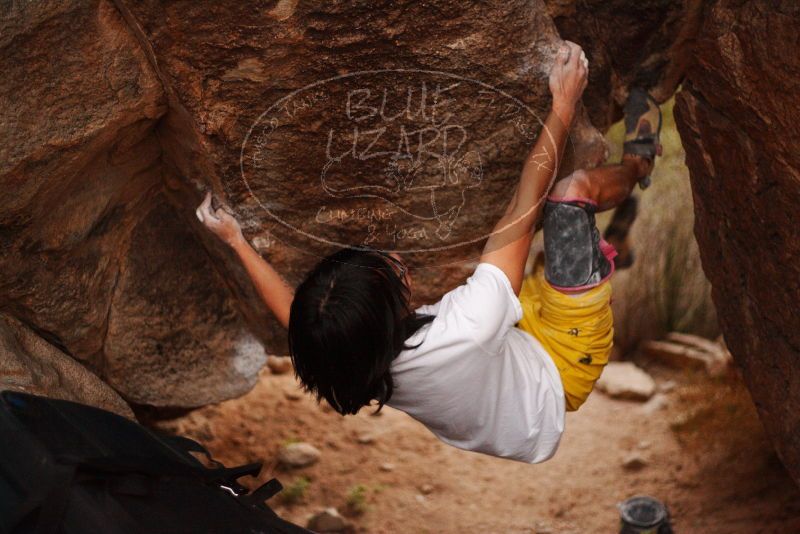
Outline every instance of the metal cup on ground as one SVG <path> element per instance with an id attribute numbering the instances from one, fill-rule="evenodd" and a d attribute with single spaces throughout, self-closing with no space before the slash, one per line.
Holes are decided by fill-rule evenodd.
<path id="1" fill-rule="evenodd" d="M 647 496 L 636 496 L 618 504 L 621 521 L 620 534 L 673 534 L 669 519 L 669 513 L 665 505 L 657 499 Z"/>

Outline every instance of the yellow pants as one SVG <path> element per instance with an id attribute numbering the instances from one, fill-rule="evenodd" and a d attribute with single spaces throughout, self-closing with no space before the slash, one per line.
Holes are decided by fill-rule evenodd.
<path id="1" fill-rule="evenodd" d="M 577 410 L 588 397 L 608 360 L 613 343 L 613 318 L 610 305 L 611 285 L 608 281 L 585 292 L 572 296 L 554 289 L 544 279 L 543 273 L 541 269 L 535 274 L 525 278 L 519 297 L 523 310 L 523 317 L 517 326 L 535 337 L 549 353 L 559 371 L 564 388 L 567 411 Z"/>

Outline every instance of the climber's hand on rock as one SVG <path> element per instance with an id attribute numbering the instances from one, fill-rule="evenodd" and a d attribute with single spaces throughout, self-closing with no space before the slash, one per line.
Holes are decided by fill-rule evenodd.
<path id="1" fill-rule="evenodd" d="M 244 241 L 240 225 L 235 218 L 221 207 L 215 210 L 212 206 L 212 196 L 209 191 L 204 199 L 195 212 L 199 220 L 213 233 L 228 245 L 232 247 Z"/>
<path id="2" fill-rule="evenodd" d="M 559 117 L 567 126 L 571 123 L 575 112 L 575 108 L 588 82 L 588 61 L 581 47 L 573 42 L 565 41 L 557 53 L 549 78 L 549 87 L 553 97 L 553 109 Z"/>

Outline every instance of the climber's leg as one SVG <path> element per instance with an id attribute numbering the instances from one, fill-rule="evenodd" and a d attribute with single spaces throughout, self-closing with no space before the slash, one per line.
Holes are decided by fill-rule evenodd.
<path id="1" fill-rule="evenodd" d="M 650 173 L 652 166 L 652 162 L 640 156 L 629 154 L 625 154 L 620 164 L 607 165 L 587 170 L 579 170 L 562 179 L 555 184 L 550 194 L 550 199 L 577 199 L 588 200 L 594 203 L 598 211 L 604 211 L 615 207 L 628 197 L 636 184 Z"/>
<path id="2" fill-rule="evenodd" d="M 545 206 L 543 226 L 544 230 L 546 266 L 545 273 L 548 280 L 557 290 L 574 291 L 596 286 L 610 275 L 613 270 L 612 258 L 616 254 L 611 246 L 601 238 L 595 224 L 595 212 L 613 208 L 628 198 L 635 184 L 650 171 L 650 162 L 641 157 L 630 155 L 624 158 L 621 164 L 577 171 L 556 184 Z"/>
<path id="3" fill-rule="evenodd" d="M 567 293 L 556 289 L 544 278 L 543 269 L 539 269 L 524 279 L 519 298 L 523 313 L 522 320 L 516 325 L 537 339 L 549 354 L 559 372 L 565 396 L 567 411 L 577 410 L 588 397 L 608 360 L 613 344 L 613 317 L 610 304 L 611 296 L 611 285 L 608 281 L 580 293 Z"/>
<path id="4" fill-rule="evenodd" d="M 560 374 L 567 410 L 577 410 L 588 397 L 608 360 L 613 343 L 613 319 L 610 305 L 611 285 L 606 281 L 614 271 L 613 258 L 616 252 L 601 239 L 594 220 L 595 206 L 594 200 L 585 197 L 578 199 L 548 200 L 545 205 L 543 225 L 545 252 L 544 267 L 525 279 L 519 296 L 524 316 L 517 326 L 536 338 L 548 352 Z"/>
<path id="5" fill-rule="evenodd" d="M 647 170 L 634 159 L 623 164 L 587 171 L 578 171 L 560 183 L 545 204 L 543 221 L 545 266 L 525 279 L 520 295 L 523 317 L 518 326 L 538 339 L 545 348 L 559 371 L 568 410 L 577 410 L 588 397 L 608 360 L 613 342 L 613 319 L 610 305 L 611 287 L 607 280 L 614 271 L 613 259 L 616 253 L 600 236 L 595 224 L 595 213 L 602 201 L 604 208 L 610 208 L 629 194 L 639 176 Z"/>
<path id="6" fill-rule="evenodd" d="M 572 293 L 583 291 L 598 285 L 608 278 L 615 269 L 612 260 L 616 254 L 616 250 L 601 238 L 595 223 L 595 214 L 598 208 L 597 202 L 590 195 L 582 194 L 575 194 L 562 198 L 550 197 L 545 204 L 543 222 L 545 264 L 544 275 L 551 286 L 563 292 Z"/>
<path id="7" fill-rule="evenodd" d="M 633 90 L 626 105 L 626 138 L 623 158 L 620 164 L 575 172 L 555 185 L 545 205 L 543 222 L 545 267 L 524 280 L 520 296 L 524 316 L 518 326 L 538 339 L 549 353 L 560 373 L 568 410 L 576 410 L 588 397 L 608 360 L 613 343 L 613 318 L 610 304 L 611 287 L 607 280 L 614 271 L 615 248 L 602 239 L 595 224 L 595 212 L 615 207 L 627 199 L 636 183 L 646 188 L 655 157 L 660 150 L 658 139 L 661 121 L 659 110 L 650 96 L 638 90 Z"/>
<path id="8" fill-rule="evenodd" d="M 588 199 L 595 203 L 599 212 L 615 207 L 628 197 L 635 184 L 639 183 L 644 190 L 649 184 L 649 175 L 653 168 L 656 156 L 661 155 L 660 134 L 662 123 L 661 112 L 655 100 L 645 91 L 639 88 L 632 88 L 624 106 L 625 117 L 624 121 L 626 130 L 622 161 L 616 165 L 609 165 L 583 171 L 577 171 L 554 186 L 551 196 L 564 199 L 577 198 Z"/>

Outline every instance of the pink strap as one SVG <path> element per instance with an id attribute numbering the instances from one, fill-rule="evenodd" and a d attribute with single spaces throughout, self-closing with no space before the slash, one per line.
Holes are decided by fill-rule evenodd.
<path id="1" fill-rule="evenodd" d="M 613 259 L 618 256 L 618 253 L 614 246 L 601 238 L 599 243 L 601 251 L 606 258 L 613 263 Z"/>
<path id="2" fill-rule="evenodd" d="M 597 206 L 597 203 L 593 200 L 587 198 L 579 197 L 557 197 L 552 195 L 547 197 L 547 200 L 558 203 L 579 202 L 585 203 L 589 204 L 593 206 Z"/>

